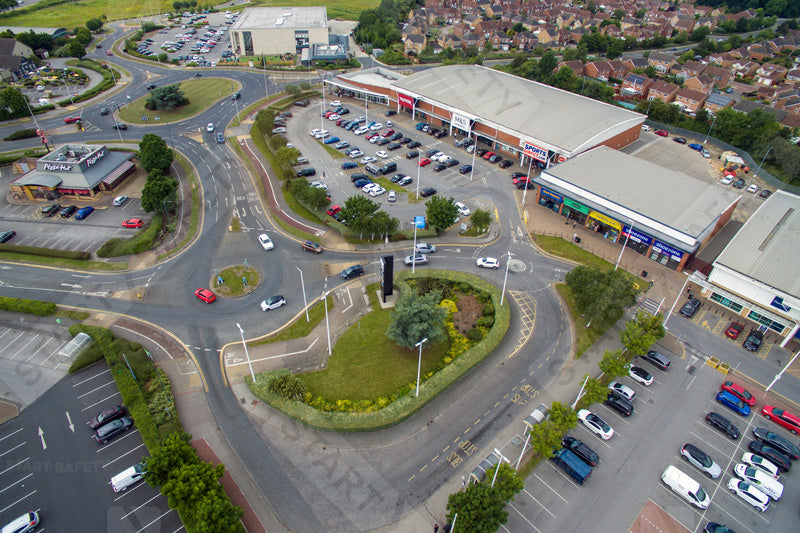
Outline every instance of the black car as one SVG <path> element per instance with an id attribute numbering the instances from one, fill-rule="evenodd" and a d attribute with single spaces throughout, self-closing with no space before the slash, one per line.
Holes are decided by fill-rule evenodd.
<path id="1" fill-rule="evenodd" d="M 304 177 L 313 176 L 316 174 L 316 170 L 313 168 L 305 168 L 297 172 L 297 177 Z"/>
<path id="2" fill-rule="evenodd" d="M 391 141 L 387 138 L 381 138 L 374 144 L 377 144 L 379 146 L 383 146 L 389 144 Z"/>
<path id="3" fill-rule="evenodd" d="M 435 172 L 439 172 L 447 168 L 447 165 L 443 163 L 436 163 L 438 164 L 434 165 L 433 170 Z"/>
<path id="4" fill-rule="evenodd" d="M 400 179 L 397 183 L 401 186 L 406 186 L 412 183 L 414 179 L 409 176 L 404 176 L 404 177 Z"/>
<path id="5" fill-rule="evenodd" d="M 774 448 L 788 456 L 792 460 L 800 459 L 800 449 L 793 444 L 787 439 L 782 436 L 763 428 L 754 428 L 753 431 L 754 435 L 757 440 Z"/>
<path id="6" fill-rule="evenodd" d="M 389 110 L 385 112 L 385 116 L 388 117 L 389 117 L 393 116 L 397 114 L 397 112 L 393 110 Z"/>
<path id="7" fill-rule="evenodd" d="M 430 187 L 426 187 L 419 191 L 420 196 L 426 198 L 435 195 L 437 192 L 435 188 Z"/>
<path id="8" fill-rule="evenodd" d="M 420 147 L 421 145 L 421 143 L 417 141 L 412 141 L 407 144 L 407 148 L 411 149 Z"/>
<path id="9" fill-rule="evenodd" d="M 358 173 L 351 175 L 351 181 L 354 183 L 361 180 L 365 180 L 369 178 L 370 177 L 366 174 L 362 173 Z"/>
<path id="10" fill-rule="evenodd" d="M 436 134 L 439 130 L 437 128 L 429 127 L 427 130 L 423 129 L 424 132 L 425 130 L 427 134 L 432 136 Z"/>
<path id="11" fill-rule="evenodd" d="M 617 411 L 624 416 L 631 416 L 633 413 L 633 406 L 630 401 L 613 391 L 610 391 L 604 403 Z"/>
<path id="12" fill-rule="evenodd" d="M 706 415 L 705 419 L 707 423 L 725 433 L 730 438 L 734 440 L 738 440 L 740 436 L 740 430 L 725 417 L 715 412 L 711 412 Z"/>
<path id="13" fill-rule="evenodd" d="M 680 144 L 686 144 L 686 139 L 681 137 L 675 137 L 674 136 L 673 141 Z"/>
<path id="14" fill-rule="evenodd" d="M 453 167 L 458 165 L 461 163 L 457 160 L 455 159 L 451 159 L 445 163 L 448 168 L 451 167 Z"/>
<path id="15" fill-rule="evenodd" d="M 504 169 L 509 167 L 513 165 L 513 161 L 509 160 L 502 160 L 498 165 L 499 167 Z"/>
<path id="16" fill-rule="evenodd" d="M 786 473 L 791 469 L 791 461 L 789 457 L 777 449 L 769 445 L 754 440 L 749 443 L 748 448 L 751 452 L 768 460 L 777 466 L 780 471 Z"/>
<path id="17" fill-rule="evenodd" d="M 742 189 L 745 185 L 745 180 L 741 178 L 739 179 L 738 179 L 731 185 L 735 188 L 738 189 Z"/>
<path id="18" fill-rule="evenodd" d="M 97 442 L 101 444 L 106 444 L 115 436 L 130 429 L 133 425 L 133 420 L 128 417 L 124 416 L 122 417 L 111 421 L 103 425 L 97 429 L 94 437 Z"/>
<path id="19" fill-rule="evenodd" d="M 443 137 L 447 136 L 447 131 L 445 130 L 438 130 L 433 133 L 433 136 L 438 139 Z"/>
<path id="20" fill-rule="evenodd" d="M 61 217 L 64 218 L 68 218 L 74 214 L 77 210 L 77 206 L 68 206 L 61 210 Z"/>
<path id="21" fill-rule="evenodd" d="M 404 174 L 397 173 L 388 180 L 392 183 L 396 183 L 401 180 L 404 176 Z"/>
<path id="22" fill-rule="evenodd" d="M 126 415 L 125 407 L 121 405 L 116 406 L 105 409 L 99 413 L 91 420 L 87 423 L 92 430 L 96 430 L 103 425 L 111 421 Z"/>
<path id="23" fill-rule="evenodd" d="M 413 150 L 406 153 L 405 156 L 408 159 L 414 159 L 418 157 L 419 156 L 419 152 L 415 150 Z"/>
<path id="24" fill-rule="evenodd" d="M 743 344 L 744 348 L 750 351 L 754 352 L 758 350 L 760 346 L 763 341 L 763 332 L 756 330 L 751 330 L 751 331 L 746 339 Z"/>
<path id="25" fill-rule="evenodd" d="M 364 274 L 364 268 L 360 265 L 353 265 L 341 271 L 341 276 L 343 280 L 348 280 L 352 278 L 358 277 Z"/>
<path id="26" fill-rule="evenodd" d="M 516 186 L 519 190 L 526 189 L 531 190 L 535 189 L 535 185 L 531 182 L 527 181 L 520 181 Z"/>
<path id="27" fill-rule="evenodd" d="M 0 232 L 0 243 L 4 243 L 12 239 L 16 234 L 17 233 L 13 230 L 7 230 Z"/>
<path id="28" fill-rule="evenodd" d="M 599 458 L 598 454 L 580 440 L 570 436 L 563 437 L 561 442 L 563 447 L 569 449 L 582 460 L 590 466 L 595 466 L 599 463 Z"/>
<path id="29" fill-rule="evenodd" d="M 721 524 L 713 522 L 708 522 L 704 528 L 703 533 L 735 533 L 734 531 L 727 527 Z"/>
<path id="30" fill-rule="evenodd" d="M 50 217 L 54 216 L 60 210 L 61 206 L 58 204 L 52 204 L 48 206 L 47 206 L 42 209 L 41 213 Z"/>
<path id="31" fill-rule="evenodd" d="M 100 114 L 104 116 L 109 114 L 109 108 L 105 107 L 101 109 Z"/>
<path id="32" fill-rule="evenodd" d="M 690 318 L 694 315 L 701 304 L 701 300 L 696 298 L 692 298 L 680 309 L 680 314 L 686 318 Z"/>
<path id="33" fill-rule="evenodd" d="M 156 85 L 151 83 L 149 84 L 147 84 L 146 87 L 147 90 L 151 90 L 157 87 L 156 86 Z"/>
<path id="34" fill-rule="evenodd" d="M 650 350 L 645 355 L 638 356 L 649 362 L 661 370 L 666 371 L 669 369 L 670 363 L 669 359 L 665 356 L 656 351 Z"/>
<path id="35" fill-rule="evenodd" d="M 464 174 L 468 173 L 472 171 L 472 166 L 468 164 L 466 164 L 459 168 L 459 172 L 462 174 Z"/>
<path id="36" fill-rule="evenodd" d="M 437 149 L 431 149 L 426 152 L 425 153 L 426 157 L 430 158 L 431 157 L 440 151 Z"/>
<path id="37" fill-rule="evenodd" d="M 128 128 L 127 124 L 121 123 L 115 123 L 112 127 L 113 129 L 120 130 L 127 130 Z"/>
<path id="38" fill-rule="evenodd" d="M 403 138 L 403 134 L 399 132 L 397 132 L 388 137 L 390 141 L 397 141 Z"/>
<path id="39" fill-rule="evenodd" d="M 393 151 L 398 149 L 402 147 L 402 145 L 401 144 L 397 142 L 393 142 L 387 146 L 387 150 L 389 151 Z"/>
<path id="40" fill-rule="evenodd" d="M 404 137 L 399 140 L 400 144 L 408 144 L 412 142 L 412 139 L 407 137 Z"/>
<path id="41" fill-rule="evenodd" d="M 295 107 L 296 106 L 305 107 L 309 105 L 310 104 L 309 100 L 305 99 L 304 99 L 294 102 Z"/>
<path id="42" fill-rule="evenodd" d="M 772 193 L 772 191 L 766 189 L 762 189 L 760 193 L 759 192 L 758 197 L 763 198 L 768 198 Z"/>
<path id="43" fill-rule="evenodd" d="M 341 111 L 337 111 L 337 114 L 341 115 L 345 115 L 350 113 L 350 110 L 347 108 L 342 108 Z"/>
<path id="44" fill-rule="evenodd" d="M 488 160 L 489 162 L 493 164 L 497 163 L 502 160 L 502 156 L 495 154 L 496 155 L 492 155 Z"/>
<path id="45" fill-rule="evenodd" d="M 475 152 L 477 157 L 481 157 L 489 151 L 488 149 L 480 148 L 478 148 Z"/>

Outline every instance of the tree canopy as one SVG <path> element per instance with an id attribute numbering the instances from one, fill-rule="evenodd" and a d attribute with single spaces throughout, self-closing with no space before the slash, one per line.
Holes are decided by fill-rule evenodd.
<path id="1" fill-rule="evenodd" d="M 580 265 L 567 274 L 565 280 L 573 295 L 578 309 L 588 322 L 598 321 L 604 325 L 608 321 L 616 321 L 625 309 L 635 303 L 637 292 L 630 278 L 621 270 L 606 270 L 596 267 Z"/>
<path id="2" fill-rule="evenodd" d="M 407 290 L 397 301 L 394 310 L 391 314 L 392 322 L 387 331 L 387 337 L 399 345 L 410 350 L 421 340 L 427 338 L 428 342 L 422 347 L 426 348 L 444 338 L 444 322 L 447 313 L 446 309 L 438 305 L 441 299 L 441 294 L 437 291 L 430 291 L 421 296 L 414 290 Z"/>
<path id="3" fill-rule="evenodd" d="M 459 531 L 467 531 L 471 533 L 495 533 L 502 524 L 506 523 L 508 515 L 504 508 L 506 503 L 487 481 L 469 485 L 465 491 L 453 493 L 449 496 L 446 508 L 448 512 L 447 521 L 452 524 L 454 517 L 458 515 L 457 527 Z"/>
<path id="4" fill-rule="evenodd" d="M 141 205 L 144 211 L 151 212 L 162 209 L 166 200 L 174 200 L 178 184 L 175 179 L 156 169 L 149 174 L 142 191 L 141 200 Z"/>
<path id="5" fill-rule="evenodd" d="M 458 209 L 455 205 L 453 198 L 446 198 L 436 195 L 427 200 L 426 206 L 426 211 L 427 221 L 439 232 L 443 231 L 455 223 L 459 214 Z"/>
<path id="6" fill-rule="evenodd" d="M 180 89 L 178 84 L 173 84 L 162 87 L 157 87 L 151 91 L 145 103 L 146 109 L 161 110 L 170 110 L 188 104 L 188 100 Z"/>
<path id="7" fill-rule="evenodd" d="M 154 170 L 159 170 L 164 174 L 168 174 L 174 157 L 174 153 L 160 136 L 153 134 L 145 134 L 139 144 L 139 156 L 142 167 L 148 173 Z"/>

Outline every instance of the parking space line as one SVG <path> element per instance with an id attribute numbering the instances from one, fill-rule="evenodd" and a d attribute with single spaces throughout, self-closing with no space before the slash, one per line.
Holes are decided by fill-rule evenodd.
<path id="1" fill-rule="evenodd" d="M 73 383 L 73 388 L 75 388 L 91 380 L 106 374 L 110 373 L 110 368 L 106 368 L 106 369 L 97 374 L 91 376 L 85 379 L 74 384 Z"/>
<path id="2" fill-rule="evenodd" d="M 38 492 L 38 490 L 33 491 L 7 506 L 6 508 L 0 509 L 0 513 L 4 512 L 25 499 L 30 497 Z"/>
<path id="3" fill-rule="evenodd" d="M 128 434 L 120 438 L 116 439 L 112 442 L 108 444 L 104 445 L 96 450 L 96 453 L 99 453 L 108 449 L 112 446 L 119 443 L 128 438 L 139 431 L 136 428 L 134 431 L 128 432 Z"/>
<path id="4" fill-rule="evenodd" d="M 107 467 L 111 465 L 117 461 L 124 458 L 126 456 L 140 448 L 144 446 L 144 442 L 142 444 L 136 447 L 121 455 L 107 463 L 103 464 L 101 468 L 105 469 Z"/>
<path id="5" fill-rule="evenodd" d="M 148 504 L 152 501 L 162 495 L 158 493 L 155 495 L 150 499 L 146 501 L 139 506 L 134 508 L 129 512 L 125 514 L 120 517 L 120 521 L 126 518 Z"/>
<path id="6" fill-rule="evenodd" d="M 0 471 L 0 475 L 2 475 L 22 464 L 29 460 L 31 458 L 29 457 L 25 457 L 27 458 L 23 459 L 17 463 L 8 467 L 8 468 L 2 471 Z"/>
<path id="7" fill-rule="evenodd" d="M 1 438 L 0 437 L 0 442 L 1 442 L 7 438 L 8 438 L 15 435 L 21 431 L 22 431 L 22 428 L 19 428 L 11 433 Z"/>
<path id="8" fill-rule="evenodd" d="M 721 506 L 718 506 L 720 511 L 724 512 L 728 516 L 739 524 L 745 529 L 754 533 L 752 529 L 748 528 L 744 523 Z M 741 499 L 731 494 L 729 494 L 739 501 Z M 766 520 L 761 516 L 762 520 Z M 743 504 L 745 502 L 739 502 Z M 741 528 L 737 528 L 737 530 Z"/>
<path id="9" fill-rule="evenodd" d="M 121 396 L 121 394 L 118 390 L 112 394 L 101 399 L 93 403 L 88 405 L 81 410 L 82 412 L 87 410 L 92 409 L 99 404 L 103 403 L 112 398 L 116 396 Z"/>
<path id="10" fill-rule="evenodd" d="M 173 509 L 170 509 L 149 523 L 145 525 L 140 529 L 135 532 L 139 533 L 143 531 L 149 527 L 149 526 L 158 521 L 165 516 L 170 513 L 173 512 Z M 177 531 L 183 528 L 179 528 L 175 531 Z"/>
<path id="11" fill-rule="evenodd" d="M 680 502 L 684 504 L 702 520 L 704 514 L 697 510 L 693 505 L 689 504 L 685 500 L 681 498 L 675 493 L 667 487 L 662 483 L 658 483 L 658 486 L 666 493 L 671 497 Z M 693 532 L 695 528 L 688 528 L 686 529 Z"/>
<path id="12" fill-rule="evenodd" d="M 621 421 L 627 424 L 628 426 L 631 423 L 626 420 L 627 417 L 624 417 L 616 412 L 616 411 L 603 404 L 603 408 L 611 415 L 614 416 Z M 615 433 L 616 435 L 616 431 L 615 429 Z"/>
<path id="13" fill-rule="evenodd" d="M 18 339 L 26 333 L 22 331 L 19 331 L 16 337 L 5 343 L 5 346 L 9 347 L 10 346 L 18 340 L 16 339 Z"/>
<path id="14" fill-rule="evenodd" d="M 22 441 L 22 442 L 11 448 L 7 450 L 0 454 L 0 457 L 2 457 L 8 453 L 28 443 L 26 441 Z"/>
<path id="15" fill-rule="evenodd" d="M 541 507 L 546 512 L 553 518 L 555 519 L 556 515 L 550 511 L 547 507 L 535 498 L 527 489 L 523 489 L 523 492 L 528 495 L 528 497 Z"/>
<path id="16" fill-rule="evenodd" d="M 78 396 L 77 398 L 80 399 L 101 389 L 107 387 L 111 385 L 115 385 L 115 381 L 111 380 L 106 383 L 89 391 L 88 392 Z"/>
<path id="17" fill-rule="evenodd" d="M 574 487 L 575 487 L 576 489 L 581 488 L 575 483 L 559 469 L 554 466 L 550 461 L 547 461 L 547 463 L 551 469 L 553 469 L 558 475 L 562 477 Z"/>
<path id="18" fill-rule="evenodd" d="M 606 443 L 606 441 L 596 435 L 592 432 L 587 429 L 586 427 L 581 424 L 580 427 L 589 434 L 597 439 L 608 448 L 611 449 L 610 445 Z"/>
<path id="19" fill-rule="evenodd" d="M 510 502 L 508 502 L 507 506 L 509 506 L 517 512 L 522 519 L 526 522 L 536 531 L 540 533 L 542 532 L 529 520 Z M 555 518 L 555 516 L 550 513 L 553 518 Z M 544 511 L 547 511 L 546 507 Z"/>
<path id="20" fill-rule="evenodd" d="M 28 474 L 22 478 L 9 484 L 9 485 L 2 489 L 0 489 L 0 494 L 7 490 L 11 488 L 14 488 L 29 477 L 33 476 L 33 473 Z"/>
<path id="21" fill-rule="evenodd" d="M 721 450 L 706 440 L 695 433 L 691 431 L 688 433 L 693 436 L 715 450 L 721 454 L 725 456 L 729 456 L 730 454 Z M 734 449 L 735 454 L 738 450 L 738 445 L 735 451 Z"/>
<path id="22" fill-rule="evenodd" d="M 557 491 L 551 487 L 540 477 L 536 474 L 533 475 L 545 486 L 549 489 L 565 503 L 568 503 L 568 500 L 567 500 L 563 497 Z"/>

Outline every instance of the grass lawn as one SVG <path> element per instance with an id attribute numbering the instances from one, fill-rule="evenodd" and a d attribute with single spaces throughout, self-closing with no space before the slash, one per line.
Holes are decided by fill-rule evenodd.
<path id="1" fill-rule="evenodd" d="M 599 257 L 560 237 L 548 236 L 534 234 L 533 237 L 538 246 L 550 254 L 590 266 L 594 266 L 607 270 L 613 269 L 613 264 Z M 646 283 L 632 273 L 620 268 L 635 285 L 641 291 Z"/>
<path id="2" fill-rule="evenodd" d="M 325 304 L 320 300 L 318 303 L 310 307 L 308 312 L 309 320 L 306 321 L 305 314 L 301 314 L 293 324 L 276 335 L 248 343 L 249 346 L 255 346 L 294 339 L 306 337 L 325 316 Z M 334 307 L 333 296 L 328 296 L 327 301 L 328 312 L 331 312 Z"/>
<path id="3" fill-rule="evenodd" d="M 238 296 L 249 293 L 255 290 L 259 282 L 259 276 L 257 270 L 241 265 L 236 265 L 219 271 L 219 275 L 223 280 L 224 284 L 220 285 L 218 280 L 214 280 L 214 291 L 224 296 Z M 247 286 L 244 285 L 244 279 L 247 279 Z"/>
<path id="4" fill-rule="evenodd" d="M 566 303 L 575 326 L 576 342 L 576 358 L 580 358 L 582 354 L 598 340 L 607 330 L 610 326 L 594 324 L 587 329 L 586 326 L 587 322 L 577 311 L 573 296 L 568 286 L 564 283 L 559 283 L 555 285 L 559 293 Z M 609 322 L 613 325 L 619 318 L 619 317 Z"/>
<path id="5" fill-rule="evenodd" d="M 145 102 L 148 96 L 140 98 L 121 108 L 119 115 L 122 120 L 135 124 L 143 124 L 142 116 L 148 117 L 148 123 L 155 123 L 176 122 L 195 115 L 205 110 L 222 97 L 228 97 L 235 91 L 231 91 L 232 84 L 236 91 L 240 89 L 241 85 L 228 79 L 218 78 L 200 78 L 184 81 L 179 84 L 181 89 L 190 103 L 174 110 L 145 110 Z M 160 121 L 155 121 L 154 117 L 160 117 Z"/>
<path id="6" fill-rule="evenodd" d="M 330 399 L 342 399 L 357 400 L 387 397 L 405 385 L 416 381 L 418 350 L 408 351 L 396 345 L 386 337 L 385 333 L 391 321 L 390 310 L 383 310 L 373 301 L 373 311 L 351 327 L 335 345 L 326 370 L 301 375 L 310 393 Z M 448 341 L 443 341 L 422 351 L 422 374 L 432 370 L 447 353 Z M 375 296 L 370 291 L 371 299 Z"/>

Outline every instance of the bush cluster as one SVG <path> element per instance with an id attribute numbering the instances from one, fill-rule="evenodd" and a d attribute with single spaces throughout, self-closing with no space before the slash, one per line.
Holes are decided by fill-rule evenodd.
<path id="1" fill-rule="evenodd" d="M 88 261 L 91 257 L 90 253 L 85 251 L 62 250 L 29 246 L 23 246 L 6 243 L 0 243 L 0 252 L 2 252 L 58 258 L 83 261 Z"/>
<path id="2" fill-rule="evenodd" d="M 139 231 L 132 237 L 127 239 L 113 238 L 105 242 L 96 252 L 98 256 L 105 258 L 132 255 L 152 249 L 155 243 L 163 223 L 163 218 L 161 214 L 155 214 L 149 224 Z"/>
<path id="3" fill-rule="evenodd" d="M 21 139 L 32 138 L 37 136 L 36 129 L 21 129 L 13 132 L 7 136 L 2 139 L 8 141 L 18 140 Z"/>
<path id="4" fill-rule="evenodd" d="M 48 316 L 54 314 L 57 310 L 56 304 L 52 302 L 35 300 L 6 297 L 0 297 L 0 309 L 4 310 L 37 315 L 42 316 Z"/>
<path id="5" fill-rule="evenodd" d="M 115 83 L 114 76 L 119 80 L 120 74 L 117 70 L 112 77 L 111 69 L 102 66 L 96 62 L 91 60 L 81 60 L 75 64 L 80 67 L 90 69 L 102 74 L 103 79 L 99 84 L 76 96 L 59 101 L 57 106 L 64 107 L 87 100 L 113 87 Z"/>

